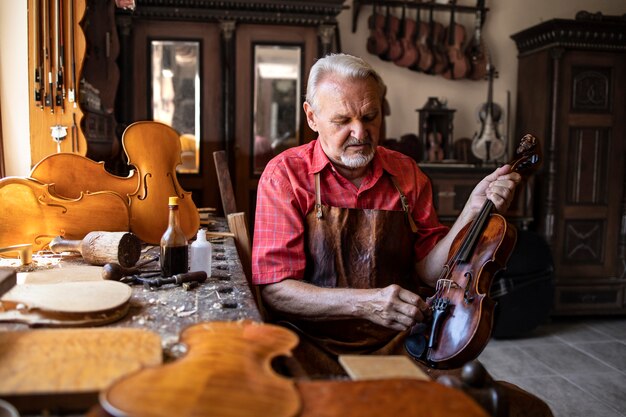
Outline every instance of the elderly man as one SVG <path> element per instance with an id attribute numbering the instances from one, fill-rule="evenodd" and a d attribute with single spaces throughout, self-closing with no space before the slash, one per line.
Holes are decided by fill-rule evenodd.
<path id="1" fill-rule="evenodd" d="M 318 133 L 318 138 L 310 143 L 284 151 L 268 163 L 259 182 L 253 248 L 253 282 L 261 288 L 262 300 L 272 319 L 296 331 L 302 340 L 294 353 L 308 374 L 344 374 L 336 359 L 342 354 L 404 354 L 404 341 L 410 329 L 430 315 L 430 310 L 418 290 L 425 285 L 434 287 L 445 263 L 452 243 L 462 227 L 474 218 L 487 199 L 492 200 L 497 211 L 504 212 L 510 204 L 521 177 L 506 165 L 489 174 L 475 187 L 457 220 L 451 228 L 440 225 L 433 206 L 430 182 L 410 157 L 378 146 L 383 115 L 382 102 L 384 86 L 378 74 L 361 58 L 337 53 L 321 59 L 310 70 L 304 109 L 309 126 Z M 510 416 L 552 416 L 550 410 L 541 400 L 509 384 L 501 383 L 498 388 L 506 392 L 507 404 L 505 413 Z"/>
<path id="2" fill-rule="evenodd" d="M 318 138 L 310 143 L 284 151 L 268 163 L 259 182 L 253 251 L 253 282 L 260 286 L 263 302 L 272 320 L 290 327 L 299 334 L 301 341 L 294 354 L 310 374 L 339 374 L 343 372 L 336 359 L 342 354 L 396 354 L 404 352 L 404 341 L 410 329 L 430 315 L 430 310 L 418 290 L 425 285 L 434 287 L 447 259 L 451 245 L 461 228 L 475 217 L 488 198 L 499 212 L 507 211 L 521 177 L 506 165 L 489 174 L 475 187 L 457 220 L 450 229 L 440 224 L 433 208 L 430 182 L 412 159 L 402 154 L 377 146 L 381 127 L 384 86 L 378 74 L 360 58 L 337 53 L 321 59 L 310 70 L 304 109 L 309 126 L 318 133 Z M 549 408 L 539 399 L 504 382 L 498 388 L 507 393 L 506 415 L 552 416 Z"/>

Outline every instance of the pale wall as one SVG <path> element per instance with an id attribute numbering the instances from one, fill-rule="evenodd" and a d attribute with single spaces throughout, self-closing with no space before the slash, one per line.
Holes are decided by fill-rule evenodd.
<path id="1" fill-rule="evenodd" d="M 351 8 L 339 15 L 342 45 L 344 52 L 363 56 L 380 72 L 388 85 L 388 99 L 392 112 L 387 121 L 387 137 L 398 137 L 406 133 L 417 133 L 417 108 L 421 108 L 431 95 L 447 101 L 449 107 L 457 110 L 455 114 L 455 138 L 471 137 L 478 128 L 477 110 L 486 99 L 487 83 L 483 81 L 447 80 L 442 77 L 416 73 L 381 60 L 367 52 L 365 46 L 368 35 L 367 20 L 372 8 L 363 6 L 359 17 L 356 34 L 351 32 Z M 5 160 L 8 175 L 26 176 L 30 169 L 28 122 L 27 71 L 27 0 L 0 0 L 0 92 Z M 554 18 L 573 18 L 578 10 L 600 11 L 606 14 L 619 15 L 626 13 L 626 0 L 487 0 L 487 5 L 490 9 L 484 28 L 484 37 L 493 57 L 493 61 L 499 72 L 499 77 L 494 84 L 494 99 L 506 109 L 507 91 L 511 94 L 511 114 L 514 114 L 517 72 L 516 47 L 510 35 L 542 21 Z M 459 20 L 469 31 L 473 26 L 473 15 L 460 15 Z M 441 13 L 434 17 L 445 25 L 450 15 Z M 474 0 L 459 0 L 459 4 L 475 4 Z M 502 125 L 499 130 L 506 132 L 506 125 Z M 351 6 L 352 0 L 345 2 Z M 515 132 L 512 125 L 510 131 Z"/>
<path id="2" fill-rule="evenodd" d="M 6 174 L 24 176 L 30 172 L 30 146 L 29 131 L 27 53 L 27 0 L 0 0 L 0 94 L 2 118 L 2 134 Z"/>

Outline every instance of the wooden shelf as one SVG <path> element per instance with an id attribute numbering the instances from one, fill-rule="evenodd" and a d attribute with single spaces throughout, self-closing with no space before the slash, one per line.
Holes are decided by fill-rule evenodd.
<path id="1" fill-rule="evenodd" d="M 483 24 L 484 24 L 486 13 L 489 9 L 489 8 L 484 7 L 484 0 L 477 0 L 477 6 L 470 6 L 436 3 L 433 1 L 427 2 L 423 2 L 416 0 L 354 0 L 352 14 L 352 33 L 356 32 L 357 22 L 361 7 L 375 4 L 384 7 L 405 7 L 415 9 L 422 9 L 438 11 L 450 11 L 454 8 L 455 12 L 460 13 L 469 13 L 474 14 L 479 11 L 482 12 L 483 20 Z"/>

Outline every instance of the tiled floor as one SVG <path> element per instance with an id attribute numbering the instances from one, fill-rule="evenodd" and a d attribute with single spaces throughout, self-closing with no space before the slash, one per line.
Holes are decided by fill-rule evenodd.
<path id="1" fill-rule="evenodd" d="M 556 417 L 626 417 L 626 318 L 554 318 L 524 338 L 504 340 L 492 339 L 479 358 L 494 378 L 511 382 L 536 395 L 546 401 Z"/>

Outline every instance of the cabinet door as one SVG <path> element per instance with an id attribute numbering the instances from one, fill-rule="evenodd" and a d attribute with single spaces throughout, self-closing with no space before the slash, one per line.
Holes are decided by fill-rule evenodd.
<path id="1" fill-rule="evenodd" d="M 571 283 L 578 279 L 594 277 L 598 281 L 615 278 L 617 274 L 617 251 L 621 217 L 620 211 L 624 184 L 624 137 L 626 70 L 624 54 L 592 52 L 572 52 L 565 52 L 562 63 L 561 90 L 557 129 L 557 211 L 556 215 L 557 239 L 554 256 L 560 283 Z"/>
<path id="2" fill-rule="evenodd" d="M 259 179 L 267 160 L 286 148 L 308 142 L 315 137 L 313 132 L 308 128 L 302 108 L 306 85 L 306 77 L 318 54 L 317 27 L 274 26 L 243 24 L 237 26 L 236 37 L 236 55 L 237 69 L 236 78 L 235 147 L 234 157 L 236 166 L 234 184 L 238 209 L 245 212 L 253 225 L 256 202 L 256 191 Z M 281 74 L 282 70 L 293 71 L 294 53 L 299 56 L 295 69 L 296 73 Z M 261 64 L 271 64 L 264 69 Z"/>

